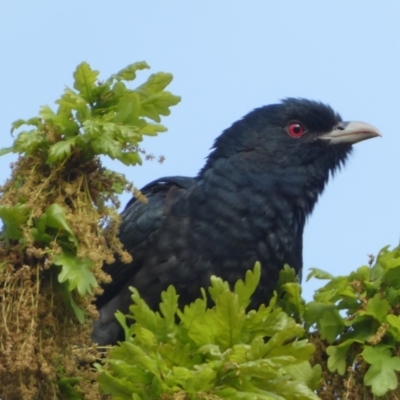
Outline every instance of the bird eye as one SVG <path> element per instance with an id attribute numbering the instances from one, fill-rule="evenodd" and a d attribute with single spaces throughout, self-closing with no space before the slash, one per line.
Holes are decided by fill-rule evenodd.
<path id="1" fill-rule="evenodd" d="M 292 123 L 288 125 L 286 129 L 289 135 L 294 138 L 299 138 L 305 134 L 306 130 L 301 124 L 297 123 Z"/>

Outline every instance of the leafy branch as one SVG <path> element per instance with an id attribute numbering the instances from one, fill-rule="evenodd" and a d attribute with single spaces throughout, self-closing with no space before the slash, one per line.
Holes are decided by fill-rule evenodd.
<path id="1" fill-rule="evenodd" d="M 135 89 L 129 89 L 125 84 L 135 79 L 137 71 L 150 68 L 145 62 L 139 62 L 128 66 L 102 83 L 98 81 L 99 72 L 91 69 L 86 62 L 79 64 L 74 74 L 74 89 L 66 88 L 64 94 L 55 102 L 59 105 L 56 113 L 48 106 L 42 106 L 38 116 L 27 120 L 19 119 L 12 124 L 12 132 L 24 125 L 33 126 L 34 130 L 20 131 L 12 147 L 1 150 L 1 154 L 12 152 L 30 156 L 34 154 L 42 154 L 45 161 L 52 166 L 64 162 L 72 156 L 79 155 L 80 160 L 88 160 L 96 156 L 105 155 L 129 165 L 141 163 L 138 147 L 144 135 L 154 136 L 167 130 L 163 125 L 151 123 L 147 119 L 160 123 L 161 117 L 171 114 L 169 108 L 179 102 L 181 98 L 163 90 L 172 82 L 172 75 L 167 73 L 159 73 L 150 76 L 146 82 Z"/>

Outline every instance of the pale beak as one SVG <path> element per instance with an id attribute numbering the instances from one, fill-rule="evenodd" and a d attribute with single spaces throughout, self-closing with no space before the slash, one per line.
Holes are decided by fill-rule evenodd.
<path id="1" fill-rule="evenodd" d="M 318 137 L 318 139 L 328 140 L 332 144 L 354 144 L 358 142 L 378 136 L 382 136 L 378 129 L 371 125 L 367 123 L 354 121 L 348 122 L 342 122 L 337 125 L 331 132 L 324 134 Z"/>

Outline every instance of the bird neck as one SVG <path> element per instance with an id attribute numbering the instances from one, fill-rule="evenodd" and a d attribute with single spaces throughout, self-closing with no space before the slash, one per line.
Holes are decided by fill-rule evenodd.
<path id="1" fill-rule="evenodd" d="M 250 153 L 246 154 L 240 153 L 235 157 L 231 157 L 214 161 L 211 168 L 205 168 L 199 173 L 198 180 L 204 201 L 208 202 L 207 198 L 223 207 L 233 207 L 246 218 L 261 218 L 270 215 L 286 216 L 287 230 L 293 229 L 298 235 L 303 229 L 306 218 L 312 211 L 328 180 L 330 171 L 320 166 L 316 163 L 299 167 L 283 167 L 278 164 L 268 164 L 265 160 Z"/>

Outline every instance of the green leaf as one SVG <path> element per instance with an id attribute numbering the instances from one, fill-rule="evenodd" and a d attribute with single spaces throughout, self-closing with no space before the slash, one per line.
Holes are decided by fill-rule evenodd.
<path id="1" fill-rule="evenodd" d="M 42 214 L 36 225 L 40 232 L 45 232 L 45 225 L 52 228 L 61 229 L 67 232 L 69 236 L 70 241 L 73 242 L 78 247 L 78 242 L 73 232 L 66 219 L 65 214 L 64 208 L 56 203 L 53 203 L 47 208 L 46 212 Z"/>
<path id="2" fill-rule="evenodd" d="M 336 308 L 331 310 L 324 311 L 321 318 L 318 323 L 319 330 L 323 339 L 327 339 L 331 344 L 342 331 L 344 326 L 343 319 L 340 315 Z"/>
<path id="3" fill-rule="evenodd" d="M 56 117 L 51 121 L 55 128 L 55 130 L 61 133 L 61 138 L 64 139 L 74 138 L 79 134 L 80 126 L 77 120 L 73 118 L 73 114 L 71 110 L 61 105 L 60 105 L 58 109 Z"/>
<path id="4" fill-rule="evenodd" d="M 280 296 L 280 301 L 278 302 L 285 312 L 297 319 L 302 319 L 305 311 L 305 303 L 301 296 L 301 285 L 297 282 L 289 282 L 281 285 L 280 291 L 283 295 Z"/>
<path id="5" fill-rule="evenodd" d="M 113 159 L 121 157 L 121 153 L 122 145 L 117 141 L 104 134 L 99 136 L 90 142 L 90 144 L 96 155 L 100 155 L 104 154 L 108 156 Z"/>
<path id="6" fill-rule="evenodd" d="M 47 121 L 55 119 L 57 116 L 57 115 L 49 106 L 45 105 L 41 107 L 39 113 L 40 117 Z"/>
<path id="7" fill-rule="evenodd" d="M 127 93 L 129 93 L 129 89 L 127 87 L 123 82 L 119 81 L 118 81 L 113 85 L 112 90 L 113 96 L 115 100 L 114 101 L 119 99 L 122 96 Z M 114 105 L 114 102 L 113 103 Z"/>
<path id="8" fill-rule="evenodd" d="M 218 343 L 221 347 L 224 350 L 232 346 L 240 341 L 240 336 L 244 321 L 245 318 L 244 307 L 239 306 L 238 297 L 237 295 L 229 291 L 225 291 L 219 295 L 216 304 L 214 322 L 214 326 L 218 335 Z"/>
<path id="9" fill-rule="evenodd" d="M 348 350 L 351 345 L 356 342 L 361 343 L 363 342 L 359 340 L 351 339 L 347 340 L 336 346 L 329 346 L 325 352 L 329 355 L 328 362 L 328 367 L 331 372 L 337 371 L 340 375 L 344 375 L 346 370 L 347 362 L 347 358 L 346 360 Z"/>
<path id="10" fill-rule="evenodd" d="M 58 276 L 58 281 L 61 283 L 67 282 L 69 292 L 76 289 L 81 296 L 92 293 L 92 288 L 97 287 L 98 285 L 97 281 L 91 269 L 94 263 L 87 257 L 83 258 L 79 258 L 71 252 L 64 251 L 54 257 L 53 264 L 61 266 L 61 271 Z"/>
<path id="11" fill-rule="evenodd" d="M 364 382 L 367 386 L 371 386 L 372 393 L 377 396 L 383 396 L 390 390 L 396 389 L 397 385 L 397 379 L 395 371 L 400 371 L 400 357 L 392 357 L 390 349 L 385 346 L 379 346 L 373 347 L 367 346 L 362 353 L 363 359 L 371 365 L 364 377 Z"/>
<path id="12" fill-rule="evenodd" d="M 387 322 L 388 322 L 390 326 L 389 331 L 393 336 L 397 342 L 400 342 L 400 317 L 396 315 L 392 315 L 391 314 L 387 315 Z"/>
<path id="13" fill-rule="evenodd" d="M 139 154 L 136 152 L 122 152 L 118 158 L 118 159 L 126 165 L 135 165 L 137 164 L 141 165 L 142 163 L 142 161 Z"/>
<path id="14" fill-rule="evenodd" d="M 113 121 L 116 123 L 124 123 L 134 125 L 137 121 L 140 115 L 141 105 L 139 97 L 136 93 L 127 93 L 121 96 L 119 101 L 115 109 L 116 112 Z"/>
<path id="15" fill-rule="evenodd" d="M 135 145 L 137 145 L 142 139 L 142 132 L 140 132 L 139 128 L 135 126 L 132 126 L 120 125 L 113 124 L 116 128 L 113 133 L 118 140 L 127 144 L 128 143 Z M 104 128 L 107 133 L 110 133 L 108 129 L 108 124 L 104 124 Z"/>
<path id="16" fill-rule="evenodd" d="M 217 302 L 219 297 L 223 292 L 228 291 L 229 291 L 229 283 L 214 275 L 212 275 L 210 279 L 211 283 L 211 285 L 208 289 L 209 295 L 210 293 L 211 298 L 215 303 Z"/>
<path id="17" fill-rule="evenodd" d="M 34 225 L 31 230 L 31 232 L 36 241 L 48 244 L 57 238 L 59 245 L 72 249 L 71 242 L 76 250 L 78 246 L 78 242 L 72 230 L 66 220 L 64 208 L 54 202 L 42 215 L 40 218 L 34 220 Z"/>
<path id="18" fill-rule="evenodd" d="M 149 123 L 144 126 L 144 127 L 140 129 L 140 133 L 144 135 L 152 136 L 156 136 L 158 133 L 167 131 L 167 127 L 166 129 L 163 125 L 157 124 L 153 124 Z"/>
<path id="19" fill-rule="evenodd" d="M 148 69 L 150 68 L 148 64 L 146 62 L 142 61 L 143 62 L 137 62 L 129 65 L 123 69 L 121 70 L 116 74 L 111 77 L 114 78 L 118 80 L 123 80 L 130 81 L 135 79 L 136 77 L 136 72 L 139 70 Z"/>
<path id="20" fill-rule="evenodd" d="M 381 296 L 377 293 L 373 298 L 369 299 L 366 307 L 366 311 L 360 311 L 359 314 L 362 315 L 369 315 L 373 317 L 379 321 L 381 323 L 386 321 L 386 319 L 390 307 L 388 301 L 385 299 L 381 299 Z"/>
<path id="21" fill-rule="evenodd" d="M 400 290 L 397 290 L 391 287 L 389 287 L 386 292 L 388 302 L 392 307 L 396 307 L 398 303 L 398 299 L 400 296 Z"/>
<path id="22" fill-rule="evenodd" d="M 80 95 L 88 102 L 91 102 L 93 97 L 92 94 L 99 72 L 91 69 L 88 63 L 84 62 L 77 67 L 73 75 L 75 79 L 74 88 L 79 91 Z"/>
<path id="23" fill-rule="evenodd" d="M 0 156 L 2 156 L 10 153 L 13 152 L 14 148 L 12 147 L 8 147 L 6 148 L 1 148 L 0 151 Z"/>
<path id="24" fill-rule="evenodd" d="M 143 100 L 148 97 L 161 92 L 169 85 L 173 78 L 172 74 L 159 72 L 161 73 L 152 74 L 145 83 L 138 87 L 135 91 L 140 94 Z"/>
<path id="25" fill-rule="evenodd" d="M 28 124 L 27 120 L 23 119 L 19 119 L 15 121 L 10 125 L 12 126 L 11 130 L 11 134 L 17 129 L 21 127 L 23 125 L 28 125 Z"/>
<path id="26" fill-rule="evenodd" d="M 159 364 L 156 359 L 150 357 L 150 354 L 139 346 L 129 342 L 122 343 L 120 348 L 114 351 L 114 355 L 117 354 L 122 355 L 121 352 L 123 352 L 123 358 L 130 358 L 134 359 L 143 370 L 149 372 L 154 375 L 154 377 L 159 379 L 160 375 Z"/>
<path id="27" fill-rule="evenodd" d="M 214 326 L 215 320 L 214 316 L 212 312 L 208 310 L 205 314 L 197 314 L 195 318 L 191 319 L 190 324 L 186 326 L 187 330 L 187 334 L 190 339 L 198 346 L 202 346 L 206 344 L 215 344 L 215 330 Z M 200 307 L 199 302 L 195 302 L 189 307 L 185 306 L 185 314 L 187 310 L 196 312 Z M 192 307 L 194 303 L 196 306 Z"/>
<path id="28" fill-rule="evenodd" d="M 42 126 L 42 122 L 40 118 L 36 117 L 34 117 L 27 120 L 21 119 L 19 119 L 13 122 L 12 125 L 11 134 L 17 129 L 23 125 L 32 125 L 38 128 Z"/>
<path id="29" fill-rule="evenodd" d="M 306 383 L 308 387 L 312 389 L 312 390 L 316 390 L 321 379 L 322 370 L 320 365 L 315 365 L 313 368 L 308 361 L 303 361 L 303 362 L 296 364 L 286 366 L 285 369 L 292 377 L 295 380 L 301 381 Z"/>
<path id="30" fill-rule="evenodd" d="M 267 386 L 270 392 L 268 397 L 265 397 L 266 400 L 273 400 L 277 399 L 282 400 L 319 400 L 319 398 L 304 382 L 297 380 L 292 380 L 276 379 L 271 381 L 267 381 L 265 386 Z M 278 393 L 281 397 L 274 397 L 274 393 Z"/>
<path id="31" fill-rule="evenodd" d="M 145 328 L 138 324 L 134 327 L 133 333 L 134 331 L 135 338 L 141 348 L 155 350 L 157 346 L 157 340 L 156 335 L 152 331 Z"/>
<path id="32" fill-rule="evenodd" d="M 305 309 L 304 316 L 304 320 L 306 323 L 306 328 L 308 329 L 314 324 L 319 322 L 322 317 L 323 313 L 326 311 L 332 311 L 335 307 L 334 305 L 316 301 L 311 301 L 306 304 Z"/>
<path id="33" fill-rule="evenodd" d="M 76 143 L 76 137 L 60 141 L 52 145 L 49 150 L 47 161 L 53 165 L 59 162 L 62 162 L 68 158 L 72 153 L 72 149 Z"/>
<path id="34" fill-rule="evenodd" d="M 134 331 L 133 332 L 134 328 L 133 325 L 128 326 L 127 320 L 127 316 L 122 313 L 121 311 L 117 310 L 115 314 L 115 317 L 124 330 L 124 334 L 125 340 L 129 340 L 129 338 L 133 335 Z"/>
<path id="35" fill-rule="evenodd" d="M 387 283 L 392 287 L 396 289 L 400 289 L 400 266 L 397 266 L 398 263 L 400 263 L 400 259 L 395 258 L 393 259 L 388 259 L 385 263 L 381 263 L 383 264 L 385 269 L 384 280 Z"/>
<path id="36" fill-rule="evenodd" d="M 315 300 L 324 303 L 334 303 L 344 298 L 353 299 L 357 299 L 357 296 L 352 285 L 347 276 L 339 276 L 332 279 L 323 287 L 315 292 L 314 297 Z"/>
<path id="37" fill-rule="evenodd" d="M 82 123 L 85 120 L 90 117 L 90 113 L 85 99 L 72 90 L 66 87 L 64 94 L 55 102 L 61 106 L 65 113 L 67 110 L 71 111 L 73 110 L 77 111 L 76 117 L 78 121 Z"/>
<path id="38" fill-rule="evenodd" d="M 376 333 L 377 330 L 380 326 L 379 322 L 375 321 L 370 318 L 356 317 L 355 319 L 348 321 L 344 320 L 346 327 L 351 325 L 351 329 L 347 330 L 341 337 L 342 340 L 347 340 L 353 339 L 362 343 L 368 342 Z"/>
<path id="39" fill-rule="evenodd" d="M 137 324 L 139 324 L 148 329 L 152 331 L 157 331 L 157 328 L 161 320 L 159 313 L 153 312 L 150 308 L 146 303 L 140 296 L 139 292 L 135 288 L 131 287 L 132 296 L 133 304 L 129 308 L 130 312 L 135 320 Z"/>
<path id="40" fill-rule="evenodd" d="M 160 310 L 162 314 L 166 321 L 167 325 L 172 327 L 175 322 L 175 318 L 178 307 L 178 301 L 179 295 L 177 295 L 175 288 L 171 285 L 166 289 L 168 290 L 161 293 L 161 298 L 162 300 L 160 304 Z"/>
<path id="41" fill-rule="evenodd" d="M 142 105 L 141 115 L 149 118 L 157 122 L 161 121 L 160 115 L 167 116 L 170 114 L 169 106 L 170 107 L 179 103 L 181 99 L 179 96 L 175 96 L 168 92 L 161 92 L 150 96 L 143 100 L 141 105 Z"/>
<path id="42" fill-rule="evenodd" d="M 30 211 L 25 205 L 18 204 L 14 206 L 0 206 L 0 217 L 3 221 L 4 225 L 1 235 L 5 240 L 17 240 L 22 238 L 23 234 L 21 229 L 21 225 L 26 223 L 29 217 Z"/>
<path id="43" fill-rule="evenodd" d="M 78 382 L 79 384 L 80 379 L 76 378 L 71 378 L 62 377 L 62 378 L 57 380 L 57 384 L 59 388 L 61 395 L 61 396 L 65 396 L 69 400 L 81 400 L 83 399 L 81 395 L 74 389 L 74 387 Z"/>
<path id="44" fill-rule="evenodd" d="M 173 367 L 171 376 L 169 378 L 174 384 L 182 387 L 190 393 L 194 393 L 205 392 L 210 390 L 214 387 L 216 383 L 217 373 L 213 368 L 203 365 L 196 370 L 190 370 L 185 368 L 179 367 Z"/>
<path id="45" fill-rule="evenodd" d="M 82 125 L 84 129 L 84 134 L 82 138 L 84 142 L 88 142 L 91 140 L 95 139 L 100 135 L 102 134 L 103 123 L 97 119 L 94 119 L 90 118 L 85 121 L 84 121 Z"/>
<path id="46" fill-rule="evenodd" d="M 312 278 L 314 277 L 318 279 L 324 280 L 328 280 L 333 279 L 333 275 L 325 271 L 315 268 L 310 268 L 310 272 L 307 276 L 306 281 L 308 281 Z"/>
<path id="47" fill-rule="evenodd" d="M 99 375 L 97 379 L 102 390 L 106 393 L 112 393 L 115 400 L 132 400 L 132 396 L 131 393 L 133 393 L 135 389 L 135 386 L 129 382 L 127 378 L 117 378 L 113 376 L 109 373 L 103 370 Z"/>
<path id="48" fill-rule="evenodd" d="M 177 309 L 177 313 L 183 325 L 185 325 L 185 328 L 190 328 L 192 323 L 198 316 L 202 316 L 206 312 L 207 306 L 207 300 L 206 295 L 204 289 L 202 289 L 202 298 L 198 298 L 192 303 L 185 306 L 183 311 Z"/>
<path id="49" fill-rule="evenodd" d="M 281 286 L 287 283 L 297 283 L 299 282 L 298 277 L 296 271 L 287 264 L 285 264 L 283 268 L 279 271 L 279 275 L 278 286 Z"/>
<path id="50" fill-rule="evenodd" d="M 238 295 L 238 299 L 240 307 L 246 308 L 250 303 L 251 296 L 253 295 L 259 283 L 261 275 L 261 264 L 257 261 L 252 272 L 251 270 L 246 271 L 244 282 L 241 278 L 236 283 L 234 288 L 234 292 Z"/>
<path id="51" fill-rule="evenodd" d="M 17 138 L 14 142 L 14 152 L 23 153 L 27 155 L 31 155 L 40 147 L 45 144 L 45 140 L 43 135 L 38 134 L 36 130 L 33 130 L 28 132 L 26 131 L 20 132 Z"/>
<path id="52" fill-rule="evenodd" d="M 84 310 L 79 307 L 75 301 L 72 296 L 72 294 L 68 287 L 68 282 L 59 283 L 56 279 L 55 284 L 57 290 L 61 295 L 63 299 L 63 300 L 67 306 L 74 314 L 79 322 L 79 323 L 83 324 L 85 321 L 85 314 Z"/>

